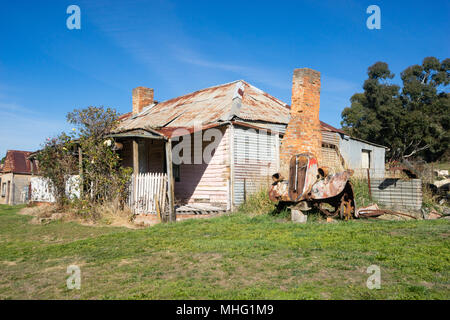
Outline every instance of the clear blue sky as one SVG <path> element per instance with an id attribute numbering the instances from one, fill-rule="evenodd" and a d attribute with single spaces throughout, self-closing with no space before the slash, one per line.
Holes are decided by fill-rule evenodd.
<path id="1" fill-rule="evenodd" d="M 243 79 L 290 104 L 293 68 L 306 66 L 322 72 L 321 119 L 329 124 L 340 127 L 342 109 L 348 105 L 352 94 L 359 91 L 366 76 L 367 67 L 377 61 L 386 61 L 396 76 L 407 66 L 420 63 L 425 56 L 435 56 L 440 59 L 449 58 L 450 1 L 316 1 L 162 1 L 80 1 L 18 1 L 1 1 L 0 9 L 0 156 L 8 149 L 36 150 L 45 138 L 71 128 L 65 122 L 65 114 L 73 109 L 94 105 L 110 106 L 122 113 L 131 111 L 131 89 L 139 85 L 155 88 L 155 99 L 161 101 L 203 88 L 239 79 Z M 81 8 L 81 30 L 70 30 L 66 28 L 67 6 L 75 4 Z M 367 8 L 372 3 L 381 8 L 381 30 L 370 30 L 366 28 Z"/>

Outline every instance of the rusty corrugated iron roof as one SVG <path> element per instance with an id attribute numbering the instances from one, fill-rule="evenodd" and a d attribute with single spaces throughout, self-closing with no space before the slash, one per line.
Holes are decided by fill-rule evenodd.
<path id="1" fill-rule="evenodd" d="M 6 156 L 1 172 L 4 173 L 14 173 L 31 174 L 32 162 L 28 158 L 33 152 L 26 151 L 12 150 L 8 150 Z M 38 170 L 34 164 L 34 166 L 35 173 Z"/>
<path id="2" fill-rule="evenodd" d="M 328 131 L 335 132 L 342 134 L 346 134 L 343 130 L 339 129 L 336 128 L 328 124 L 323 122 L 324 121 L 320 121 L 321 126 L 322 130 L 324 130 Z"/>
<path id="3" fill-rule="evenodd" d="M 146 108 L 140 113 L 134 116 L 130 114 L 122 115 L 121 122 L 117 131 L 125 131 L 139 128 L 144 129 L 150 128 L 154 129 L 168 127 L 192 127 L 196 124 L 201 123 L 205 125 L 218 122 L 229 121 L 236 117 L 248 120 L 255 120 L 279 123 L 288 123 L 289 119 L 289 110 L 287 104 L 276 98 L 251 85 L 244 81 L 240 80 L 229 83 L 204 89 L 159 103 Z"/>
<path id="4" fill-rule="evenodd" d="M 238 120 L 247 120 L 281 124 L 288 124 L 290 117 L 290 106 L 282 101 L 242 80 L 207 88 L 146 107 L 142 112 L 134 116 L 131 112 L 121 115 L 119 119 L 121 123 L 115 132 L 120 132 L 138 129 L 151 129 L 166 137 L 172 137 L 177 135 L 177 129 L 186 129 L 191 133 L 195 131 L 194 125 L 201 123 L 203 129 L 222 124 L 227 121 Z M 321 129 L 344 134 L 342 130 L 333 127 L 321 121 Z"/>

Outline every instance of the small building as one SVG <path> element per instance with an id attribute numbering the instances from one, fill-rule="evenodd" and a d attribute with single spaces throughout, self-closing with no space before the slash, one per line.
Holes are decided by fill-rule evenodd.
<path id="1" fill-rule="evenodd" d="M 384 172 L 384 147 L 350 137 L 340 130 L 319 121 L 320 97 L 320 73 L 309 69 L 297 69 L 294 73 L 292 107 L 280 100 L 242 80 L 207 88 L 159 103 L 154 100 L 154 89 L 142 87 L 134 88 L 132 97 L 133 111 L 122 116 L 119 127 L 112 135 L 121 146 L 120 152 L 124 166 L 132 167 L 135 173 L 161 173 L 168 172 L 167 164 L 173 161 L 174 193 L 178 209 L 184 205 L 203 207 L 206 203 L 212 211 L 231 210 L 243 202 L 249 194 L 270 185 L 272 174 L 281 170 L 287 159 L 294 154 L 302 152 L 311 152 L 317 156 L 322 166 L 332 167 L 339 170 L 345 167 L 363 172 L 368 168 L 377 172 Z M 166 150 L 173 150 L 169 158 Z"/>
<path id="2" fill-rule="evenodd" d="M 8 150 L 5 159 L 4 163 L 0 171 L 0 204 L 6 204 L 13 205 L 27 203 L 29 199 L 29 195 L 30 181 L 33 171 L 36 171 L 36 165 L 31 162 L 28 158 L 32 152 L 26 151 Z"/>
<path id="3" fill-rule="evenodd" d="M 348 168 L 354 170 L 354 176 L 359 177 L 367 177 L 367 169 L 371 177 L 378 178 L 383 178 L 385 174 L 385 154 L 387 147 L 350 136 L 343 131 L 335 128 L 325 123 L 321 122 L 322 130 L 322 163 L 326 166 L 340 169 L 341 170 Z"/>

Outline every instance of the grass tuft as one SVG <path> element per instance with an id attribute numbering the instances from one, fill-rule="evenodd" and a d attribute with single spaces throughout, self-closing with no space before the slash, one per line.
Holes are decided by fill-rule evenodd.
<path id="1" fill-rule="evenodd" d="M 275 211 L 275 204 L 269 199 L 268 192 L 268 188 L 260 188 L 258 191 L 249 195 L 244 203 L 240 205 L 237 211 L 246 214 L 254 215 L 269 214 Z"/>

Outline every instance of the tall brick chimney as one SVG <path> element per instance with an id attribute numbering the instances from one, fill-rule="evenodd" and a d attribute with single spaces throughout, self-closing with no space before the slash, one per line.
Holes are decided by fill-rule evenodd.
<path id="1" fill-rule="evenodd" d="M 140 113 L 143 109 L 145 107 L 153 103 L 154 101 L 154 91 L 153 89 L 140 86 L 141 87 L 137 87 L 132 90 L 132 114 L 134 115 Z"/>
<path id="2" fill-rule="evenodd" d="M 294 69 L 292 92 L 291 115 L 284 137 L 281 142 L 280 155 L 280 163 L 281 161 L 280 171 L 281 175 L 287 178 L 289 169 L 289 160 L 293 155 L 306 152 L 312 153 L 318 160 L 320 167 L 321 159 L 321 147 L 322 143 L 321 128 L 319 117 L 320 103 L 320 91 L 321 85 L 320 72 L 308 68 Z"/>

